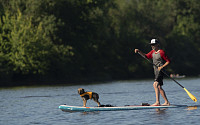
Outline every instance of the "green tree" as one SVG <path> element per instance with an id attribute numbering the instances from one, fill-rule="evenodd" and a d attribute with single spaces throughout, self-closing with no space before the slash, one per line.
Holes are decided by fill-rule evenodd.
<path id="1" fill-rule="evenodd" d="M 171 51 L 170 53 L 173 57 L 173 61 L 174 61 L 173 65 L 173 69 L 177 72 L 179 72 L 190 75 L 197 75 L 199 71 L 196 67 L 200 61 L 197 57 L 200 56 L 199 51 L 200 46 L 199 41 L 199 35 L 200 27 L 199 20 L 200 18 L 198 14 L 200 11 L 199 7 L 200 3 L 199 1 L 194 0 L 190 1 L 188 0 L 180 1 L 182 0 L 177 0 L 175 4 L 176 6 L 176 14 L 174 18 L 175 22 L 173 28 L 166 38 L 168 41 L 168 46 L 167 46 Z"/>
<path id="2" fill-rule="evenodd" d="M 36 8 L 29 8 L 30 3 L 34 2 L 34 0 L 24 1 L 16 0 L 11 0 L 8 2 L 4 3 L 4 13 L 1 17 L 0 24 L 1 29 L 0 32 L 0 41 L 1 45 L 0 52 L 2 75 L 5 69 L 9 75 L 16 74 L 26 75 L 29 74 L 46 74 L 49 70 L 51 66 L 51 62 L 57 59 L 59 60 L 64 54 L 66 58 L 72 54 L 69 52 L 71 48 L 70 46 L 58 45 L 54 41 L 58 40 L 55 35 L 56 30 L 57 32 L 57 27 L 58 23 L 54 15 L 49 15 L 45 12 L 39 16 L 38 5 L 41 5 L 40 10 L 44 2 L 37 1 Z M 33 9 L 35 9 L 35 14 Z"/>

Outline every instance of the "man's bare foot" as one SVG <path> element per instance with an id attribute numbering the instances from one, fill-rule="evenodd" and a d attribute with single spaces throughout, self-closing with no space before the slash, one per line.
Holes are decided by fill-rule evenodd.
<path id="1" fill-rule="evenodd" d="M 162 104 L 162 106 L 169 106 L 171 104 L 168 102 L 164 102 L 166 103 Z"/>
<path id="2" fill-rule="evenodd" d="M 155 103 L 150 106 L 160 106 L 160 103 Z"/>

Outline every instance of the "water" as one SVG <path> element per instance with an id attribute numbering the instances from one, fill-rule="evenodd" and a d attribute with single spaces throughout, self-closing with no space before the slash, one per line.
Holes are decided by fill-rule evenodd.
<path id="1" fill-rule="evenodd" d="M 77 125 L 81 124 L 90 125 L 112 125 L 116 124 L 123 125 L 154 124 L 160 124 L 164 125 L 175 124 L 181 124 L 186 125 L 191 124 L 195 125 L 199 124 L 200 112 L 200 107 L 194 108 L 182 108 L 162 109 L 158 110 L 154 109 L 135 110 L 125 111 L 113 111 L 91 112 L 87 113 L 79 112 L 70 113 L 66 112 L 62 112 L 58 107 L 59 105 L 64 104 L 82 106 L 82 101 L 80 97 L 77 93 L 77 89 L 81 87 L 89 91 L 97 92 L 100 97 L 100 102 L 103 104 L 110 104 L 118 106 L 129 105 L 137 105 L 143 102 L 147 102 L 151 104 L 155 102 L 155 95 L 154 90 L 152 84 L 152 80 L 140 80 L 138 81 L 118 81 L 98 84 L 78 85 L 66 86 L 62 86 L 18 87 L 12 88 L 0 89 L 0 125 L 32 125 L 36 124 L 39 125 Z M 163 87 L 171 104 L 179 104 L 192 106 L 199 105 L 199 100 L 196 103 L 192 101 L 184 90 L 171 80 L 165 80 Z M 197 97 L 197 99 L 200 99 L 200 78 L 195 78 L 191 79 L 182 79 L 178 80 L 187 90 Z M 92 101 L 88 101 L 87 106 L 96 106 L 97 104 Z M 161 103 L 164 103 L 164 101 L 161 97 Z"/>

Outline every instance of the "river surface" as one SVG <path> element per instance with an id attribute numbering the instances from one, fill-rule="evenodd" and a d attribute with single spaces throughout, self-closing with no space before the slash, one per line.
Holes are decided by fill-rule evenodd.
<path id="1" fill-rule="evenodd" d="M 86 113 L 82 112 L 76 112 L 70 113 L 61 111 L 58 107 L 62 104 L 81 106 L 83 102 L 80 97 L 77 93 L 77 89 L 81 87 L 88 91 L 92 91 L 98 93 L 100 97 L 99 101 L 103 104 L 109 104 L 118 106 L 129 105 L 138 105 L 142 103 L 146 102 L 151 104 L 155 102 L 155 95 L 154 90 L 152 84 L 152 80 L 123 81 L 116 81 L 104 83 L 81 85 L 73 85 L 51 86 L 20 87 L 6 88 L 0 88 L 0 125 L 70 125 L 117 125 L 124 125 L 153 124 L 166 125 L 175 124 L 188 125 L 190 124 L 195 125 L 199 125 L 200 119 L 200 78 L 191 78 L 189 79 L 178 79 L 178 82 L 181 84 L 199 100 L 197 102 L 193 102 L 189 97 L 185 91 L 173 81 L 169 79 L 164 80 L 164 85 L 163 87 L 171 104 L 194 106 L 197 105 L 197 107 L 192 107 L 161 109 L 160 110 L 154 109 L 133 110 L 125 111 L 112 111 L 90 112 Z M 95 102 L 89 100 L 87 103 L 87 106 L 98 106 Z M 164 103 L 164 101 L 161 96 L 161 103 Z"/>

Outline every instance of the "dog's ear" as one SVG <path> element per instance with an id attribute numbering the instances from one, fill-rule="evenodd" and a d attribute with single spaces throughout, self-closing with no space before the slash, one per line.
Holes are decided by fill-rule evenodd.
<path id="1" fill-rule="evenodd" d="M 83 90 L 82 88 L 81 93 L 85 93 L 84 88 Z"/>
<path id="2" fill-rule="evenodd" d="M 80 90 L 80 94 L 86 93 L 85 92 L 83 88 Z"/>

